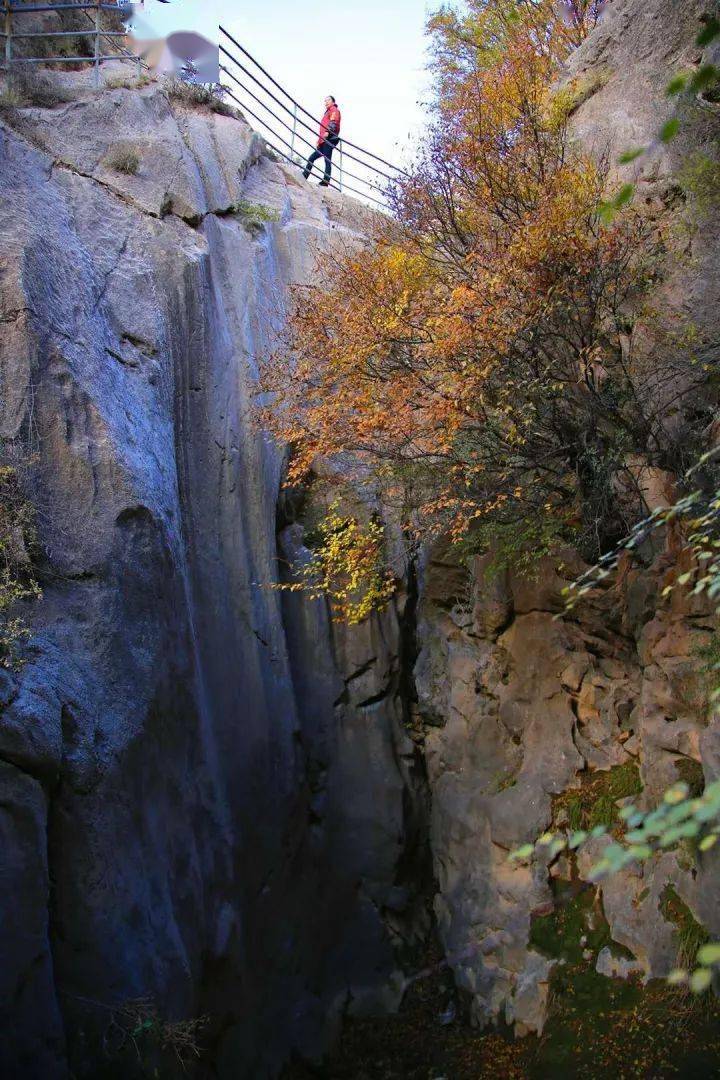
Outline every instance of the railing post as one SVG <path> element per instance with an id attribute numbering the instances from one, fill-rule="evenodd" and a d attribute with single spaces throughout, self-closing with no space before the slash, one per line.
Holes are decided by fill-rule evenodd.
<path id="1" fill-rule="evenodd" d="M 11 80 L 12 46 L 12 39 L 11 35 L 12 29 L 12 13 L 10 7 L 11 0 L 5 0 L 5 53 L 6 75 L 8 86 Z"/>
<path id="2" fill-rule="evenodd" d="M 342 191 L 343 183 L 343 159 L 342 140 L 339 140 L 338 144 L 339 158 L 339 173 L 338 182 L 340 191 Z"/>
<path id="3" fill-rule="evenodd" d="M 96 90 L 100 88 L 100 62 L 99 58 L 101 54 L 100 46 L 101 18 L 102 14 L 100 0 L 98 0 L 96 10 L 95 33 L 95 50 L 94 73 L 94 86 Z"/>
<path id="4" fill-rule="evenodd" d="M 294 151 L 296 134 L 297 118 L 297 105 L 293 102 L 293 118 L 291 140 L 291 149 L 290 156 L 293 161 L 295 160 L 295 149 Z"/>

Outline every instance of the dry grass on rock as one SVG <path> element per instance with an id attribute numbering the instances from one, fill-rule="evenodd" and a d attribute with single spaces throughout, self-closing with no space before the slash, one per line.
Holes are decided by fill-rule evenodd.
<path id="1" fill-rule="evenodd" d="M 137 175 L 142 161 L 142 155 L 138 146 L 130 142 L 119 142 L 110 148 L 103 162 L 106 167 L 120 173 L 131 176 Z"/>

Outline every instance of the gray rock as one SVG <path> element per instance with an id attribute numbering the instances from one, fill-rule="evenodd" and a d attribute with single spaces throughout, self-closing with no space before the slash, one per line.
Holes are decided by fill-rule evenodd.
<path id="1" fill-rule="evenodd" d="M 614 956 L 609 946 L 605 946 L 598 954 L 595 971 L 608 977 L 621 978 L 625 979 L 634 974 L 643 973 L 643 967 L 635 961 L 626 957 L 620 957 Z"/>
<path id="2" fill-rule="evenodd" d="M 503 1012 L 523 1031 L 542 1028 L 546 998 L 541 964 L 527 948 L 533 911 L 548 913 L 548 878 L 572 878 L 573 863 L 562 855 L 548 867 L 539 859 L 528 866 L 508 863 L 508 851 L 536 838 L 552 821 L 552 796 L 579 786 L 583 769 L 606 771 L 635 758 L 644 786 L 641 805 L 650 806 L 678 776 L 679 761 L 701 762 L 706 777 L 718 775 L 717 716 L 711 715 L 697 676 L 697 651 L 714 619 L 702 602 L 674 600 L 670 608 L 659 599 L 664 575 L 678 558 L 673 549 L 661 555 L 651 572 L 627 569 L 614 591 L 576 607 L 571 620 L 555 618 L 563 609 L 562 587 L 583 568 L 574 553 L 541 563 L 533 580 L 520 580 L 511 572 L 488 582 L 480 559 L 468 583 L 442 546 L 428 553 L 419 609 L 417 681 L 419 709 L 426 722 L 425 749 L 432 800 L 432 846 L 439 891 L 435 901 L 439 930 L 458 983 L 474 996 L 474 1014 L 483 1023 Z M 677 144 L 659 145 L 656 134 L 674 106 L 664 92 L 670 74 L 698 61 L 694 40 L 705 5 L 699 0 L 680 5 L 672 0 L 613 0 L 593 35 L 571 56 L 566 77 L 585 97 L 572 119 L 575 135 L 588 147 L 607 154 L 612 163 L 624 149 L 652 144 L 650 152 L 632 165 L 614 169 L 610 184 L 636 180 L 639 194 L 660 214 L 680 158 L 711 136 L 713 120 L 707 112 L 688 115 Z M 676 927 L 664 919 L 658 907 L 669 883 L 708 928 L 717 927 L 716 885 L 717 857 L 700 859 L 688 874 L 687 854 L 672 852 L 602 882 L 602 901 L 613 939 L 631 949 L 645 977 L 663 977 L 677 961 Z M 680 259 L 654 300 L 667 314 L 668 328 L 686 319 L 715 341 L 720 300 L 720 276 L 717 272 L 718 221 L 708 221 L 692 240 L 693 271 Z M 642 482 L 649 505 L 667 497 L 667 476 L 645 469 Z M 587 877 L 606 843 L 603 839 L 579 851 L 576 862 L 581 877 Z M 471 626 L 454 616 L 459 594 L 471 597 Z"/>
<path id="3" fill-rule="evenodd" d="M 392 906 L 395 939 L 411 916 L 412 898 L 397 907 L 419 785 L 412 746 L 402 729 L 397 694 L 398 627 L 394 612 L 353 632 L 335 632 L 322 604 L 308 604 L 266 588 L 279 578 L 275 523 L 283 456 L 250 423 L 249 410 L 260 358 L 270 353 L 291 285 L 307 279 L 318 245 L 358 240 L 368 212 L 346 199 L 318 192 L 266 158 L 262 141 L 239 120 L 173 105 L 160 87 L 88 93 L 78 75 L 76 100 L 56 110 L 21 110 L 14 129 L 1 123 L 0 223 L 4 240 L 0 295 L 0 432 L 5 439 L 32 438 L 28 478 L 47 566 L 43 600 L 27 609 L 35 631 L 25 667 L 2 690 L 0 789 L 5 916 L 0 927 L 3 1076 L 97 1076 L 118 1006 L 149 997 L 166 1020 L 212 1015 L 220 1076 L 274 1075 L 294 1049 L 310 1057 L 323 1052 L 350 998 L 359 1008 L 396 1008 L 402 991 L 384 907 Z M 227 210 L 239 199 L 262 202 L 269 191 L 282 211 L 277 221 L 252 231 Z M 137 177 L 113 171 L 107 152 L 129 139 L 142 151 Z M 183 1074 L 172 1054 L 157 1063 L 163 1076 Z M 121 1066 L 132 1077 L 140 1067 L 132 1053 Z"/>
<path id="4" fill-rule="evenodd" d="M 701 601 L 660 603 L 662 576 L 677 559 L 672 551 L 563 620 L 562 588 L 581 566 L 572 551 L 542 563 L 536 580 L 486 579 L 479 559 L 470 574 L 441 547 L 427 553 L 421 569 L 414 672 L 402 671 L 404 602 L 354 631 L 331 625 L 325 605 L 266 588 L 282 578 L 281 559 L 303 557 L 301 525 L 281 521 L 283 456 L 248 420 L 260 360 L 272 351 L 292 286 L 310 280 L 318 251 L 361 243 L 372 216 L 352 200 L 304 184 L 297 171 L 275 162 L 246 123 L 173 103 L 161 87 L 92 93 L 88 73 L 63 73 L 74 100 L 54 110 L 22 109 L 0 123 L 0 437 L 30 445 L 27 486 L 37 511 L 45 575 L 43 600 L 27 608 L 34 632 L 25 667 L 0 685 L 0 819 L 4 910 L 0 926 L 1 1071 L 10 1077 L 94 1077 L 120 1005 L 147 996 L 167 1020 L 209 1014 L 218 1077 L 275 1076 L 293 1052 L 317 1059 L 337 1032 L 343 1014 L 395 1010 L 406 984 L 392 945 L 423 936 L 420 894 L 432 876 L 423 858 L 431 844 L 437 927 L 448 961 L 480 1024 L 504 1015 L 520 1034 L 544 1028 L 552 963 L 529 948 L 531 919 L 552 909 L 551 878 L 587 877 L 606 841 L 552 862 L 510 863 L 507 854 L 553 824 L 554 797 L 578 788 L 584 769 L 606 770 L 637 758 L 647 806 L 676 778 L 678 760 L 700 761 L 707 780 L 720 772 L 718 724 L 694 680 L 693 651 L 715 625 Z M 668 74 L 690 63 L 701 0 L 613 0 L 598 28 L 568 64 L 567 78 L 585 80 L 588 93 L 572 119 L 577 137 L 605 153 L 651 143 L 672 105 L 663 94 Z M 668 884 L 712 933 L 719 936 L 718 852 L 708 852 L 689 875 L 675 851 L 602 883 L 602 901 L 613 939 L 631 949 L 645 977 L 662 977 L 677 961 L 676 929 L 659 911 Z M 655 303 L 717 336 L 717 220 L 692 237 L 692 274 L 685 263 L 664 283 Z M 678 142 L 618 169 L 657 210 L 672 185 Z M 130 177 L 112 166 L 112 147 L 130 141 L 139 149 L 140 169 Z M 262 227 L 231 211 L 239 201 L 275 211 Z M 601 951 L 597 970 L 625 976 L 631 969 Z M 646 476 L 647 499 L 656 499 L 663 476 Z M 420 731 L 414 744 L 403 727 L 407 711 Z M 132 1078 L 140 1068 L 132 1054 L 120 1066 Z M 179 1063 L 164 1061 L 162 1076 L 182 1075 Z M 412 674 L 418 701 L 402 699 Z"/>

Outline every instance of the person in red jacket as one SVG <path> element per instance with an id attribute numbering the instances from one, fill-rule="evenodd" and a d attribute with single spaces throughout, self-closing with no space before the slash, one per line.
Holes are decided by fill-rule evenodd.
<path id="1" fill-rule="evenodd" d="M 335 99 L 332 95 L 328 95 L 325 100 L 325 111 L 320 125 L 317 149 L 309 156 L 302 174 L 307 180 L 315 161 L 322 157 L 325 159 L 324 179 L 320 182 L 321 186 L 329 186 L 331 175 L 331 158 L 333 150 L 339 142 L 341 115 Z"/>

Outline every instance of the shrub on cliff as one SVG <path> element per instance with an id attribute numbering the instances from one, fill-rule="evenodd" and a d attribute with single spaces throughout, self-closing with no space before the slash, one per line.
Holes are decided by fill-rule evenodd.
<path id="1" fill-rule="evenodd" d="M 19 63 L 13 66 L 12 74 L 0 96 L 0 107 L 6 110 L 33 106 L 49 109 L 72 100 L 72 94 L 51 77 L 42 75 L 34 65 Z"/>
<path id="2" fill-rule="evenodd" d="M 366 525 L 353 516 L 342 512 L 338 502 L 334 502 L 317 528 L 310 558 L 301 568 L 295 568 L 295 578 L 291 583 L 273 586 L 282 590 L 305 593 L 310 599 L 328 598 L 333 618 L 352 625 L 362 622 L 373 610 L 381 610 L 393 595 L 394 583 L 391 574 L 383 567 L 384 545 L 384 531 L 381 523 L 373 518 Z"/>
<path id="3" fill-rule="evenodd" d="M 18 646 L 30 634 L 22 616 L 17 614 L 18 603 L 39 597 L 39 588 L 35 577 L 29 552 L 34 541 L 34 512 L 21 491 L 16 470 L 10 465 L 0 465 L 0 666 L 13 667 L 18 663 Z"/>
<path id="4" fill-rule="evenodd" d="M 108 168 L 127 175 L 137 175 L 142 160 L 140 150 L 135 144 L 127 142 L 121 142 L 112 146 L 105 158 L 105 163 Z"/>
<path id="5" fill-rule="evenodd" d="M 184 79 L 175 78 L 168 80 L 166 86 L 167 94 L 170 99 L 192 107 L 207 107 L 213 112 L 227 116 L 237 116 L 236 110 L 225 102 L 222 97 L 224 90 L 222 86 L 205 84 Z"/>

